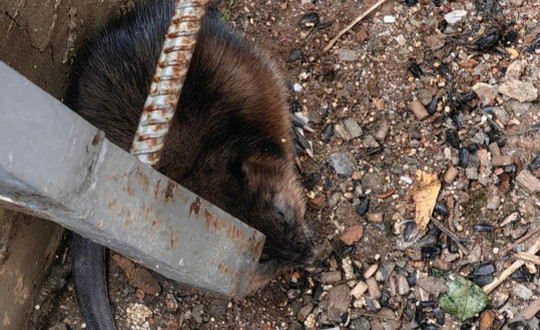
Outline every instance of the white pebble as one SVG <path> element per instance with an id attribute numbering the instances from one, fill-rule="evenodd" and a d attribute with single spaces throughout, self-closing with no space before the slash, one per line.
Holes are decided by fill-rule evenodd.
<path id="1" fill-rule="evenodd" d="M 386 23 L 394 23 L 396 21 L 395 17 L 390 15 L 387 15 L 383 17 L 383 22 Z"/>
<path id="2" fill-rule="evenodd" d="M 296 92 L 301 92 L 303 91 L 303 87 L 298 83 L 295 83 L 293 86 L 293 90 Z"/>

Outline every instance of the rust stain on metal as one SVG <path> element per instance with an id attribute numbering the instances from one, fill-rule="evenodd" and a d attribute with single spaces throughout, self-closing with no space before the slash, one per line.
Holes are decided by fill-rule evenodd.
<path id="1" fill-rule="evenodd" d="M 91 141 L 92 146 L 96 146 L 102 139 L 102 135 L 100 131 L 98 131 L 94 136 L 92 142 Z"/>
<path id="2" fill-rule="evenodd" d="M 175 248 L 175 244 L 177 241 L 178 240 L 174 235 L 173 229 L 169 227 L 170 237 L 170 245 L 173 250 Z"/>
<path id="3" fill-rule="evenodd" d="M 245 240 L 245 236 L 242 230 L 236 226 L 234 225 L 232 225 L 226 228 L 226 234 L 228 238 L 234 241 L 238 241 L 242 242 Z"/>
<path id="4" fill-rule="evenodd" d="M 160 178 L 157 182 L 157 183 L 154 188 L 154 197 L 157 198 L 159 194 L 159 188 L 161 181 L 161 180 Z"/>
<path id="5" fill-rule="evenodd" d="M 149 184 L 150 184 L 148 176 L 138 168 L 136 172 L 135 176 L 138 182 L 146 193 L 148 193 L 149 189 Z"/>
<path id="6" fill-rule="evenodd" d="M 176 188 L 176 184 L 174 181 L 170 180 L 168 180 L 167 185 L 165 192 L 165 196 L 166 200 L 173 197 L 173 193 L 175 188 Z M 200 205 L 200 201 L 199 199 L 199 203 Z"/>
<path id="7" fill-rule="evenodd" d="M 220 230 L 221 229 L 220 225 L 219 218 L 217 217 L 213 214 L 209 212 L 205 208 L 205 219 L 206 227 L 208 228 L 212 228 L 216 231 Z M 228 232 L 227 235 L 228 237 Z"/>
<path id="8" fill-rule="evenodd" d="M 194 202 L 190 205 L 189 215 L 191 216 L 192 212 L 193 213 L 197 216 L 198 216 L 200 211 L 201 201 L 199 197 L 197 197 Z"/>
<path id="9" fill-rule="evenodd" d="M 218 272 L 225 274 L 230 277 L 233 278 L 235 274 L 235 272 L 229 268 L 229 267 L 224 264 L 224 262 L 222 262 L 218 264 Z"/>

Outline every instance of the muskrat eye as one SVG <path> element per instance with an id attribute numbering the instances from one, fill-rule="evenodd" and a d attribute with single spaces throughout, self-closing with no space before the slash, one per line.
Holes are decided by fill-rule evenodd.
<path id="1" fill-rule="evenodd" d="M 262 253 L 260 257 L 259 262 L 266 262 L 271 260 L 269 259 L 271 259 L 269 254 L 265 253 Z"/>

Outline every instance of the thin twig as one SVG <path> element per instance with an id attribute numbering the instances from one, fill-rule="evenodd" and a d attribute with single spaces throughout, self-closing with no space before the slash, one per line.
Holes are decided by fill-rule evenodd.
<path id="1" fill-rule="evenodd" d="M 469 253 L 469 252 L 461 242 L 465 241 L 465 239 L 463 239 L 458 236 L 454 233 L 448 229 L 441 223 L 433 217 L 430 218 L 432 222 L 437 228 L 443 232 L 453 240 L 461 251 L 466 255 L 470 254 Z"/>
<path id="2" fill-rule="evenodd" d="M 526 262 L 530 262 L 536 265 L 540 265 L 540 257 L 536 255 L 534 255 L 524 252 L 516 252 L 515 255 L 516 259 L 525 261 Z"/>
<path id="3" fill-rule="evenodd" d="M 535 234 L 539 232 L 540 231 L 540 227 L 538 227 L 519 239 L 514 242 L 511 246 L 505 249 L 502 253 L 503 256 L 505 254 L 512 250 L 515 246 L 525 241 Z"/>
<path id="4" fill-rule="evenodd" d="M 378 7 L 386 1 L 387 0 L 380 0 L 365 12 L 360 15 L 356 18 L 346 27 L 339 32 L 329 43 L 323 50 L 323 54 L 329 51 L 341 36 L 349 30 L 360 21 L 368 15 Z"/>
<path id="5" fill-rule="evenodd" d="M 493 282 L 483 287 L 483 290 L 488 294 L 490 293 L 509 277 L 518 269 L 526 263 L 522 260 L 517 260 L 500 274 Z M 540 236 L 531 247 L 527 251 L 527 253 L 534 255 L 540 250 Z"/>

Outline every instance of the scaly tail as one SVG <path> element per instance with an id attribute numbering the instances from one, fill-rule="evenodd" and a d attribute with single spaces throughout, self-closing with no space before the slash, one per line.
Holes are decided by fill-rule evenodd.
<path id="1" fill-rule="evenodd" d="M 106 265 L 106 248 L 74 233 L 72 241 L 73 265 L 72 269 L 75 291 L 80 311 L 85 321 L 87 330 L 114 330 L 116 329 L 109 301 L 107 288 Z"/>

